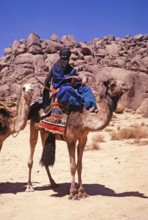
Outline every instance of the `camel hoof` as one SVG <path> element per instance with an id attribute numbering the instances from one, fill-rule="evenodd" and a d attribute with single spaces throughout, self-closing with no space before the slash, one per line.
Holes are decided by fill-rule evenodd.
<path id="1" fill-rule="evenodd" d="M 71 195 L 67 198 L 70 200 L 74 199 L 73 198 L 73 196 Z"/>
<path id="2" fill-rule="evenodd" d="M 27 185 L 26 192 L 34 192 L 34 187 L 33 189 L 32 185 Z"/>
<path id="3" fill-rule="evenodd" d="M 78 196 L 80 200 L 81 199 L 84 199 L 90 196 L 85 192 L 81 193 L 83 192 L 79 192 Z"/>
<path id="4" fill-rule="evenodd" d="M 90 196 L 86 193 L 85 192 L 82 196 L 83 199 L 88 198 Z"/>
<path id="5" fill-rule="evenodd" d="M 80 200 L 79 196 L 77 195 L 71 195 L 67 198 L 70 200 Z"/>
<path id="6" fill-rule="evenodd" d="M 76 194 L 73 198 L 73 200 L 80 200 L 79 196 L 77 195 Z"/>

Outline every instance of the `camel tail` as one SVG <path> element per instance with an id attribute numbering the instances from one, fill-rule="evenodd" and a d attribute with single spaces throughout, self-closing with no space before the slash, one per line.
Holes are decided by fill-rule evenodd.
<path id="1" fill-rule="evenodd" d="M 49 134 L 48 138 L 46 140 L 45 147 L 44 147 L 40 162 L 41 165 L 44 166 L 53 166 L 55 161 L 55 147 L 56 149 L 55 140 L 55 134 Z"/>

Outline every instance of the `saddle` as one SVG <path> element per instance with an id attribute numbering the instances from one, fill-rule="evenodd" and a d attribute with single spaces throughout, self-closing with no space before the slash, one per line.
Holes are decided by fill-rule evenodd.
<path id="1" fill-rule="evenodd" d="M 68 110 L 63 106 L 61 104 L 61 107 L 57 101 L 56 101 L 51 104 L 51 108 L 49 112 L 43 118 L 42 116 L 42 120 L 39 124 L 39 129 L 54 133 L 56 134 L 57 133 L 63 135 L 65 131 L 66 126 L 68 117 Z"/>

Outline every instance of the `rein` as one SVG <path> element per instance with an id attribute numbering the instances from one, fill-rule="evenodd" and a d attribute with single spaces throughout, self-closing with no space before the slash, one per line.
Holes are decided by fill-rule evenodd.
<path id="1" fill-rule="evenodd" d="M 19 131 L 12 134 L 13 139 L 14 138 L 16 138 L 19 133 Z M 14 123 L 14 132 L 15 130 L 15 121 Z"/>

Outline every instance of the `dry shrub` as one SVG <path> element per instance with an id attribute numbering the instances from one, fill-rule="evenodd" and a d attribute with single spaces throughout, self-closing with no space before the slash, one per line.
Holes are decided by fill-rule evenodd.
<path id="1" fill-rule="evenodd" d="M 137 139 L 137 140 L 141 138 L 147 138 L 148 136 L 148 131 L 146 127 L 143 127 L 139 125 L 134 125 L 132 126 L 127 128 L 123 128 L 117 131 L 112 132 L 111 135 L 111 139 L 114 140 L 130 139 Z"/>
<path id="2" fill-rule="evenodd" d="M 92 138 L 93 142 L 104 142 L 104 135 L 102 134 L 98 134 L 100 135 L 94 135 Z"/>
<path id="3" fill-rule="evenodd" d="M 112 132 L 113 130 L 113 128 L 108 127 L 104 130 L 107 132 Z"/>
<path id="4" fill-rule="evenodd" d="M 99 150 L 100 148 L 98 143 L 97 142 L 93 142 L 91 150 Z"/>
<path id="5" fill-rule="evenodd" d="M 143 122 L 142 121 L 141 126 L 145 126 L 145 123 Z"/>
<path id="6" fill-rule="evenodd" d="M 85 150 L 86 151 L 99 150 L 100 149 L 99 144 L 100 142 L 104 142 L 104 136 L 101 134 L 97 135 L 94 135 L 92 138 L 92 142 L 93 140 L 92 144 L 88 145 L 86 145 Z"/>
<path id="7" fill-rule="evenodd" d="M 85 146 L 85 151 L 89 151 L 98 150 L 100 149 L 99 144 L 100 143 L 94 142 L 93 143 Z"/>

